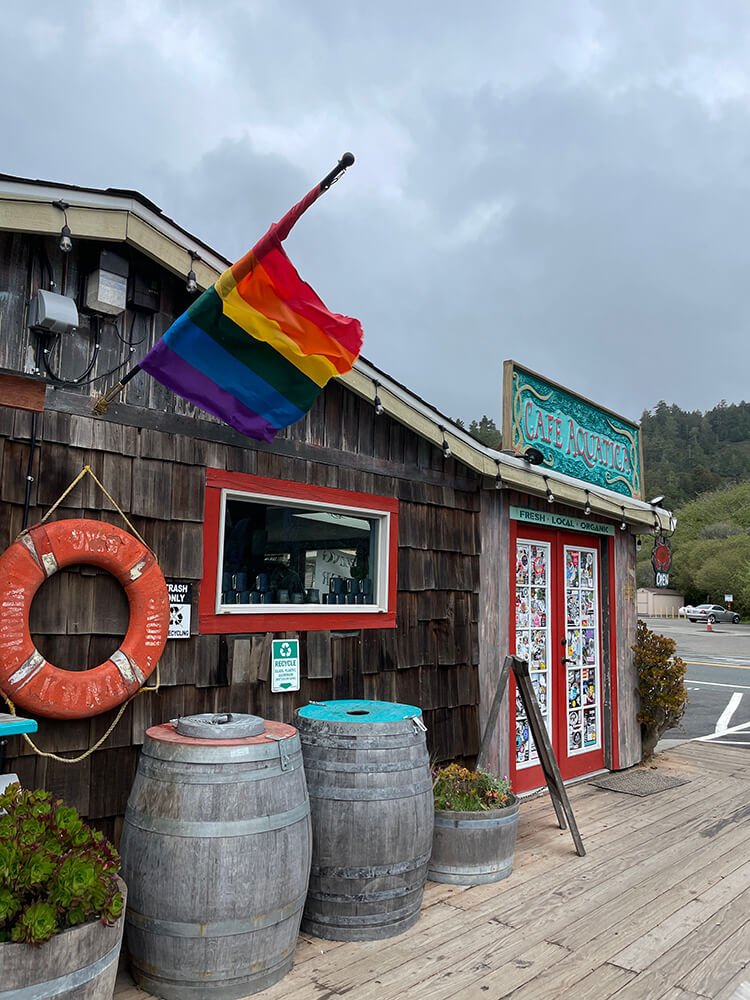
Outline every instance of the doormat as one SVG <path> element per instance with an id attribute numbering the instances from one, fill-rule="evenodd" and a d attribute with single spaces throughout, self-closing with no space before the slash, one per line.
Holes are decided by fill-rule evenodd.
<path id="1" fill-rule="evenodd" d="M 657 770 L 637 768 L 630 770 L 610 773 L 592 780 L 588 784 L 612 791 L 639 796 L 646 796 L 688 783 L 690 779 L 661 772 Z"/>

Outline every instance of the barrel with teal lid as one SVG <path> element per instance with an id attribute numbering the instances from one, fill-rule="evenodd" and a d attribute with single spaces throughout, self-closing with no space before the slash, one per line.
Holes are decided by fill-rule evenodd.
<path id="1" fill-rule="evenodd" d="M 127 807 L 121 842 L 122 869 L 129 891 L 126 919 L 126 938 L 133 977 L 144 990 L 166 1000 L 236 1000 L 267 988 L 291 969 L 308 884 L 311 856 L 311 821 L 299 736 L 294 727 L 248 715 L 227 714 L 188 717 L 148 729 Z"/>
<path id="2" fill-rule="evenodd" d="M 418 921 L 432 845 L 434 811 L 430 765 L 421 710 L 415 706 L 380 701 L 338 700 L 311 703 L 296 712 L 311 806 L 313 837 L 313 855 L 309 888 L 301 930 L 322 938 L 347 941 L 375 940 L 395 936 Z"/>

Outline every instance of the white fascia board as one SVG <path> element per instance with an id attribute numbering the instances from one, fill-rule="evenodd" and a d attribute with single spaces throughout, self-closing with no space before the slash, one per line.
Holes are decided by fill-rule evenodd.
<path id="1" fill-rule="evenodd" d="M 123 195 L 67 188 L 63 185 L 51 186 L 46 184 L 42 187 L 29 182 L 0 180 L 0 197 L 39 204 L 51 204 L 58 199 L 68 203 L 71 209 L 78 207 L 113 212 L 123 212 L 137 217 L 187 252 L 199 249 L 203 262 L 216 271 L 217 276 L 231 264 L 197 238 L 192 237 L 166 218 L 134 198 Z"/>

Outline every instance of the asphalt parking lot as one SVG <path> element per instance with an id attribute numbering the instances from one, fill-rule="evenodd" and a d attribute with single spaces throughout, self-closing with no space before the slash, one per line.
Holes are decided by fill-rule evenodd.
<path id="1" fill-rule="evenodd" d="M 683 619 L 665 619 L 650 618 L 644 619 L 651 630 L 675 639 L 678 654 L 686 662 L 687 668 L 685 681 L 689 698 L 689 704 L 680 726 L 666 732 L 657 749 L 664 749 L 682 741 L 692 739 L 750 748 L 750 625 L 715 624 L 709 632 L 705 624 L 693 623 Z"/>

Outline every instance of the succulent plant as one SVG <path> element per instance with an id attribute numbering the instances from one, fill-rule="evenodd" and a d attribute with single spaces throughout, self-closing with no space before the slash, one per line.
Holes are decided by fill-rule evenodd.
<path id="1" fill-rule="evenodd" d="M 75 808 L 67 807 L 43 790 L 24 790 L 15 782 L 0 795 L 0 940 L 41 944 L 54 934 L 72 926 L 98 919 L 110 925 L 122 914 L 123 902 L 115 877 L 120 867 L 119 855 L 102 834 L 86 825 Z"/>
<path id="2" fill-rule="evenodd" d="M 473 771 L 455 762 L 438 770 L 432 770 L 435 808 L 441 810 L 468 812 L 500 809 L 512 804 L 515 800 L 507 777 L 499 778 L 483 770 Z"/>

